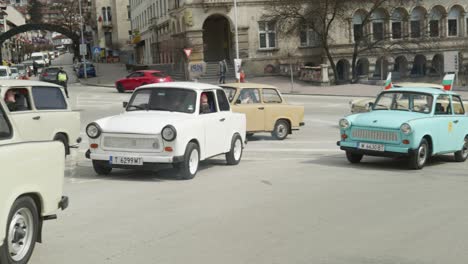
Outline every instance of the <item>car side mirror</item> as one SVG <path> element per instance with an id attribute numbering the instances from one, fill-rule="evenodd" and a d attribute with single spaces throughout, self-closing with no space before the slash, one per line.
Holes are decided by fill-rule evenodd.
<path id="1" fill-rule="evenodd" d="M 366 107 L 367 110 L 370 111 L 371 111 L 374 105 L 374 103 L 373 102 L 369 102 Z"/>
<path id="2" fill-rule="evenodd" d="M 128 106 L 128 102 L 123 102 L 123 108 L 126 108 Z"/>
<path id="3" fill-rule="evenodd" d="M 235 103 L 236 104 L 241 104 L 241 100 L 239 99 L 237 99 Z"/>

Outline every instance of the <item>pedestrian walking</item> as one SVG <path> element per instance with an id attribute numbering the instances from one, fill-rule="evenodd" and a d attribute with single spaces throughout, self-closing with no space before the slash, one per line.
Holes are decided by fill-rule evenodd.
<path id="1" fill-rule="evenodd" d="M 64 89 L 67 98 L 69 98 L 68 91 L 67 87 L 68 77 L 67 73 L 63 70 L 63 67 L 61 67 L 57 75 L 57 83 L 65 88 Z"/>
<path id="2" fill-rule="evenodd" d="M 239 81 L 242 83 L 246 82 L 245 81 L 245 74 L 243 69 L 241 68 L 240 67 L 239 74 Z"/>
<path id="3" fill-rule="evenodd" d="M 33 61 L 33 72 L 34 76 L 37 76 L 38 68 L 38 63 L 35 61 Z"/>
<path id="4" fill-rule="evenodd" d="M 219 81 L 220 85 L 222 82 L 224 85 L 225 81 L 226 74 L 228 70 L 227 63 L 225 59 L 223 59 L 223 60 L 219 62 L 219 72 L 220 76 Z"/>

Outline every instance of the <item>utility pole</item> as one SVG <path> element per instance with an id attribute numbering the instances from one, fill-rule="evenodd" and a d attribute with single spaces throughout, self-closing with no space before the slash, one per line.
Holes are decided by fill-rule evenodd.
<path id="1" fill-rule="evenodd" d="M 81 0 L 78 0 L 79 4 L 80 22 L 81 40 L 81 42 L 80 46 L 85 44 L 84 39 L 83 26 L 83 22 L 82 7 Z M 86 54 L 85 50 L 82 55 L 83 57 L 83 62 L 84 76 L 86 80 L 87 78 L 86 59 Z M 81 53 L 81 49 L 80 47 L 80 51 Z"/>
<path id="2" fill-rule="evenodd" d="M 239 48 L 238 29 L 238 15 L 237 4 L 237 0 L 233 0 L 234 2 L 234 15 L 235 33 L 235 43 L 236 55 L 236 59 L 234 65 L 235 74 L 237 82 L 240 82 L 240 73 L 238 72 L 241 66 L 241 62 L 239 60 Z M 237 64 L 239 64 L 239 67 L 236 67 Z"/>

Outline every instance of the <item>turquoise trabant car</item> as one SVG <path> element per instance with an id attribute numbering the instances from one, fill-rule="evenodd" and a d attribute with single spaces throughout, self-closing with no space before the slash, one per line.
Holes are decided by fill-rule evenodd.
<path id="1" fill-rule="evenodd" d="M 359 163 L 364 155 L 394 157 L 404 156 L 408 158 L 410 168 L 415 169 L 423 168 L 429 157 L 440 154 L 454 153 L 455 161 L 464 162 L 468 156 L 468 118 L 465 114 L 465 110 L 460 96 L 453 92 L 435 88 L 396 88 L 382 91 L 371 106 L 371 112 L 349 115 L 339 121 L 341 139 L 337 143 L 342 150 L 346 151 L 346 157 L 350 163 Z"/>

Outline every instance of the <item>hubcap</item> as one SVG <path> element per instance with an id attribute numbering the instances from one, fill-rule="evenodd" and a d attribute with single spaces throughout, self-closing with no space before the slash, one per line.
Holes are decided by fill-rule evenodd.
<path id="1" fill-rule="evenodd" d="M 419 147 L 418 152 L 418 163 L 421 167 L 425 162 L 427 157 L 427 146 L 424 144 L 423 144 Z"/>
<path id="2" fill-rule="evenodd" d="M 26 208 L 20 208 L 14 215 L 9 226 L 8 233 L 8 248 L 10 256 L 14 261 L 21 261 L 25 257 L 29 250 L 32 244 L 33 232 L 34 229 L 33 224 L 33 218 L 32 214 L 30 210 Z"/>
<path id="3" fill-rule="evenodd" d="M 197 172 L 199 160 L 199 155 L 197 150 L 195 149 L 191 152 L 189 160 L 189 170 L 191 174 L 195 174 Z"/>
<path id="4" fill-rule="evenodd" d="M 281 138 L 285 136 L 287 132 L 286 130 L 286 126 L 285 125 L 281 123 L 281 124 L 278 125 L 277 130 L 277 135 Z"/>
<path id="5" fill-rule="evenodd" d="M 240 159 L 242 152 L 242 144 L 240 139 L 238 139 L 235 141 L 234 148 L 234 157 L 236 161 Z"/>

